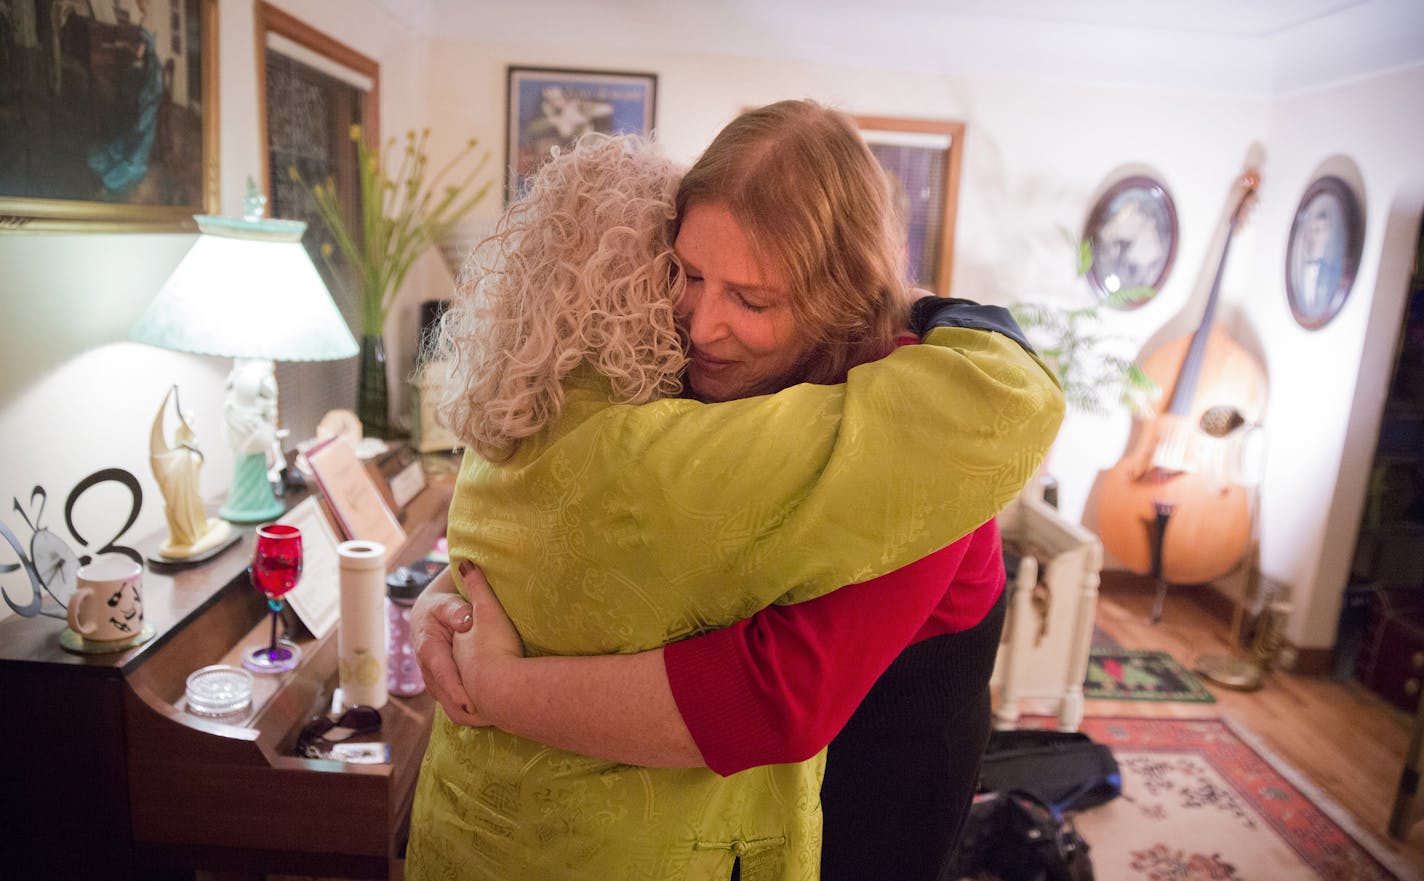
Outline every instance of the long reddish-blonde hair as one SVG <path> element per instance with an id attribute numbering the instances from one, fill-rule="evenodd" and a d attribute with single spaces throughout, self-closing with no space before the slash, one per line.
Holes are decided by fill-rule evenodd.
<path id="1" fill-rule="evenodd" d="M 813 352 L 790 382 L 840 382 L 849 368 L 887 353 L 908 318 L 903 227 L 893 206 L 888 179 L 849 116 L 808 100 L 787 100 L 744 112 L 726 126 L 683 178 L 676 197 L 678 219 L 694 204 L 719 204 L 727 208 L 748 237 L 759 261 L 781 267 L 788 282 L 794 319 L 814 340 Z"/>

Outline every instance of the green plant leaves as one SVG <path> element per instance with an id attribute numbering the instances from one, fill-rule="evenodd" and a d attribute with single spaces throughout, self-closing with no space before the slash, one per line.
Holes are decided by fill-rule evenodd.
<path id="1" fill-rule="evenodd" d="M 427 151 L 430 129 L 407 132 L 403 147 L 392 137 L 379 150 L 368 145 L 360 126 L 352 126 L 350 136 L 356 146 L 362 211 L 358 229 L 349 224 L 333 180 L 309 185 L 293 167 L 288 173 L 308 192 L 337 246 L 355 274 L 364 335 L 382 335 L 386 316 L 414 260 L 439 241 L 490 192 L 491 181 L 479 182 L 489 161 L 488 151 L 478 157 L 467 171 L 458 175 L 457 168 L 473 156 L 479 142 L 472 140 L 427 180 L 430 171 Z"/>
<path id="2" fill-rule="evenodd" d="M 1151 396 L 1158 390 L 1156 384 L 1136 362 L 1102 351 L 1105 344 L 1118 337 L 1101 332 L 1102 307 L 1123 308 L 1148 300 L 1157 293 L 1152 287 L 1132 287 L 1119 290 L 1083 306 L 1068 306 L 1038 302 L 1022 302 L 1011 305 L 1009 309 L 1041 356 L 1056 372 L 1063 387 L 1067 406 L 1080 412 L 1101 416 L 1109 415 L 1116 406 L 1123 406 L 1139 416 L 1149 412 Z M 1092 250 L 1090 241 L 1078 241 L 1065 231 L 1065 237 L 1076 252 L 1076 276 L 1084 277 L 1092 264 Z"/>

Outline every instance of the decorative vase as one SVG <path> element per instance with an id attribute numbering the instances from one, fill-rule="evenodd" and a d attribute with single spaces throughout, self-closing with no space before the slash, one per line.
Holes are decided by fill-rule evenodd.
<path id="1" fill-rule="evenodd" d="M 389 407 L 384 340 L 381 334 L 367 334 L 362 337 L 360 344 L 357 414 L 362 423 L 363 434 L 370 437 L 387 438 L 390 432 Z"/>

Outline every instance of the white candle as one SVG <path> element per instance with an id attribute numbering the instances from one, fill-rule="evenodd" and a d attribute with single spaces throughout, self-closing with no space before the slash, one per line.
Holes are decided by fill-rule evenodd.
<path id="1" fill-rule="evenodd" d="M 338 638 L 339 680 L 345 706 L 363 704 L 378 708 L 387 703 L 387 631 L 384 605 L 385 599 L 386 549 L 381 543 L 353 539 L 338 546 L 340 565 L 340 618 Z"/>

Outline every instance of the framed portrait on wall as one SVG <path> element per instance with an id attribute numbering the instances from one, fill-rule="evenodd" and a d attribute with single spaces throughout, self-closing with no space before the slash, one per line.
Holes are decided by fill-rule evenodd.
<path id="1" fill-rule="evenodd" d="M 1090 246 L 1092 258 L 1086 276 L 1094 293 L 1113 307 L 1128 309 L 1140 306 L 1151 298 L 1166 280 L 1174 261 L 1178 237 L 1178 221 L 1172 196 L 1159 181 L 1144 175 L 1133 175 L 1116 182 L 1103 193 L 1089 213 L 1082 239 Z M 1130 290 L 1139 294 L 1124 301 L 1121 296 Z"/>
<path id="2" fill-rule="evenodd" d="M 218 162 L 216 85 L 217 0 L 116 0 L 106 3 L 12 2 L 0 36 L 0 80 L 8 87 L 0 93 L 0 227 L 12 229 L 110 231 L 193 229 L 192 215 L 218 211 Z"/>
<path id="3" fill-rule="evenodd" d="M 657 78 L 656 74 L 510 66 L 508 70 L 506 156 L 506 205 L 523 193 L 529 178 L 555 147 L 569 147 L 582 135 L 590 132 L 649 135 L 655 124 Z"/>
<path id="4" fill-rule="evenodd" d="M 861 116 L 854 118 L 867 144 L 890 178 L 898 209 L 906 224 L 910 276 L 914 283 L 942 295 L 948 295 L 952 275 L 955 227 L 964 124 L 960 122 Z"/>
<path id="5" fill-rule="evenodd" d="M 1338 176 L 1323 176 L 1308 185 L 1295 213 L 1289 235 L 1286 260 L 1286 292 L 1292 315 L 1301 326 L 1311 330 L 1319 329 L 1331 321 L 1343 306 L 1351 290 L 1359 263 L 1363 240 L 1363 223 L 1359 202 L 1352 188 Z"/>

